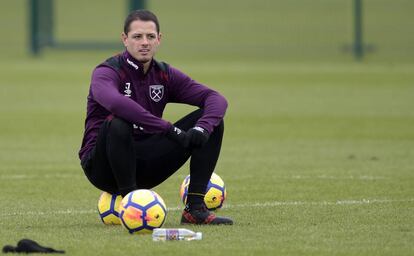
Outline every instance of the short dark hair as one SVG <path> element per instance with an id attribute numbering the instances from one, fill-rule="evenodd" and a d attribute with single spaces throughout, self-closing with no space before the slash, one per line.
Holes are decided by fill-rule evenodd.
<path id="1" fill-rule="evenodd" d="M 160 28 L 157 16 L 153 13 L 147 10 L 134 10 L 129 14 L 125 20 L 124 25 L 124 33 L 127 35 L 130 29 L 130 25 L 133 21 L 137 20 L 146 21 L 151 21 L 155 23 L 157 32 L 158 33 L 160 32 Z"/>

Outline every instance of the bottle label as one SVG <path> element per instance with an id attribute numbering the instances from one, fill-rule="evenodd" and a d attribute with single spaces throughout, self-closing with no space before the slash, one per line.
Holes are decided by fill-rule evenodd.
<path id="1" fill-rule="evenodd" d="M 178 240 L 179 238 L 179 231 L 177 230 L 171 229 L 173 230 L 166 230 L 166 240 Z"/>

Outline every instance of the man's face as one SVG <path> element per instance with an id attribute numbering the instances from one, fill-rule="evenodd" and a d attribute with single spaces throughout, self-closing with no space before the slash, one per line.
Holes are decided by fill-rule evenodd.
<path id="1" fill-rule="evenodd" d="M 122 33 L 122 40 L 128 52 L 137 60 L 142 63 L 146 63 L 150 61 L 153 57 L 156 52 L 159 45 L 160 44 L 161 34 L 157 33 L 156 27 L 155 23 L 151 21 L 146 21 L 136 20 L 130 23 L 128 34 Z"/>

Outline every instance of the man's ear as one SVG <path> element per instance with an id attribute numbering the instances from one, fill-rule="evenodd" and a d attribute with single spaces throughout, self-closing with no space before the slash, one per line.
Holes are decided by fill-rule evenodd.
<path id="1" fill-rule="evenodd" d="M 121 39 L 125 47 L 127 46 L 127 40 L 128 36 L 123 32 L 122 31 L 121 38 Z"/>
<path id="2" fill-rule="evenodd" d="M 159 33 L 158 37 L 159 43 L 161 43 L 162 33 Z"/>

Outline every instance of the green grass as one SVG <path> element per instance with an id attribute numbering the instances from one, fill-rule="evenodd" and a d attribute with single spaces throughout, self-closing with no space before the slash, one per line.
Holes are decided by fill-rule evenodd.
<path id="1" fill-rule="evenodd" d="M 278 34 L 284 40 L 295 39 L 295 34 L 282 33 L 284 17 L 276 17 L 279 33 L 266 34 L 267 41 L 242 40 L 244 35 L 258 24 L 261 32 L 273 29 L 260 27 L 266 21 L 272 21 L 272 7 L 291 12 L 296 8 L 304 16 L 307 7 L 261 1 L 249 8 L 249 2 L 240 2 L 226 20 L 223 15 L 233 6 L 224 3 L 212 22 L 217 30 L 209 30 L 208 15 L 211 8 L 195 1 L 177 6 L 187 9 L 186 15 L 176 16 L 172 4 L 153 0 L 153 5 L 164 21 L 165 36 L 160 57 L 199 80 L 222 92 L 229 101 L 224 142 L 216 172 L 224 179 L 228 190 L 228 199 L 219 214 L 230 216 L 236 221 L 232 227 L 191 227 L 203 233 L 203 241 L 154 243 L 149 235 L 130 235 L 121 227 L 103 226 L 95 209 L 100 192 L 88 183 L 80 167 L 77 155 L 82 136 L 89 79 L 92 68 L 113 52 L 61 52 L 48 49 L 40 59 L 26 57 L 23 37 L 24 24 L 19 15 L 24 7 L 24 1 L 13 1 L 0 11 L 0 27 L 5 34 L 16 33 L 15 37 L 1 39 L 0 80 L 0 203 L 0 245 L 13 244 L 25 236 L 48 246 L 66 250 L 69 255 L 114 255 L 118 254 L 169 255 L 347 255 L 412 255 L 414 251 L 414 125 L 414 66 L 409 44 L 412 36 L 396 30 L 391 32 L 401 37 L 386 38 L 388 29 L 374 35 L 378 45 L 395 45 L 407 50 L 405 56 L 389 47 L 372 55 L 363 63 L 353 63 L 349 57 L 335 50 L 343 34 L 327 40 L 317 39 L 328 46 L 327 52 L 313 52 L 302 43 L 289 50 L 282 44 L 274 48 L 268 46 L 278 41 Z M 165 227 L 179 227 L 180 212 L 179 187 L 189 170 L 186 166 L 161 185 L 155 188 L 172 210 L 168 214 Z M 165 119 L 173 121 L 190 111 L 191 107 L 168 105 Z M 251 23 L 233 30 L 221 29 L 216 25 L 229 20 L 229 25 L 242 23 L 241 12 L 247 8 L 254 10 L 244 15 Z M 326 11 L 335 10 L 331 30 L 338 26 L 347 31 L 345 25 L 337 25 L 341 18 L 338 6 L 346 7 L 343 1 L 335 1 Z M 62 38 L 71 38 L 76 31 L 68 27 L 59 29 Z M 380 15 L 385 11 L 383 0 L 379 6 L 371 16 Z M 405 24 L 405 13 L 400 10 L 399 20 Z M 223 42 L 209 37 L 220 33 Z M 256 14 L 265 17 L 265 21 L 253 19 Z M 62 21 L 70 23 L 69 17 L 61 17 Z M 86 28 L 80 28 L 80 35 L 86 34 Z M 324 23 L 321 17 L 312 24 Z M 250 44 L 258 47 L 246 51 Z M 325 2 L 315 1 L 319 7 Z M 234 35 L 226 36 L 232 30 Z"/>
<path id="2" fill-rule="evenodd" d="M 168 252 L 173 255 L 185 253 L 210 254 L 212 249 L 220 255 L 236 254 L 291 255 L 411 255 L 413 250 L 414 220 L 412 213 L 414 206 L 414 140 L 413 96 L 414 66 L 406 65 L 389 67 L 377 64 L 288 65 L 273 63 L 224 63 L 222 69 L 189 63 L 181 67 L 198 79 L 222 91 L 231 102 L 226 119 L 226 134 L 221 157 L 216 171 L 222 176 L 228 187 L 228 207 L 218 213 L 234 217 L 235 225 L 231 227 L 194 227 L 205 235 L 201 242 L 179 243 L 153 243 L 150 236 L 131 236 L 120 227 L 109 227 L 102 225 L 95 211 L 99 192 L 88 183 L 79 166 L 76 154 L 81 140 L 88 72 L 73 62 L 60 64 L 52 60 L 33 65 L 33 61 L 22 60 L 14 63 L 2 77 L 0 111 L 3 118 L 0 136 L 0 173 L 1 201 L 4 206 L 0 212 L 1 218 L 0 240 L 3 244 L 16 242 L 19 238 L 28 237 L 43 243 L 67 250 L 72 255 L 93 254 L 112 255 L 116 253 L 137 252 L 144 254 Z M 172 209 L 179 206 L 178 187 L 188 171 L 186 167 L 155 189 Z M 174 120 L 190 109 L 171 105 L 166 114 L 167 119 Z M 164 227 L 179 227 L 180 212 L 175 210 L 169 213 Z M 344 200 L 355 200 L 355 202 L 335 203 Z M 24 72 L 26 76 L 17 76 L 17 71 Z"/>

